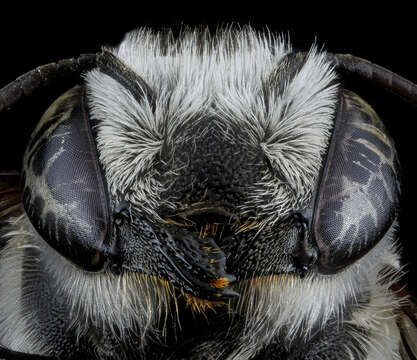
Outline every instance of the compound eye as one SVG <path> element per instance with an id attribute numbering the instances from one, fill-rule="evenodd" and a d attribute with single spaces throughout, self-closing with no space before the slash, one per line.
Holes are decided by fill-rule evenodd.
<path id="1" fill-rule="evenodd" d="M 394 144 L 383 124 L 371 107 L 355 94 L 343 90 L 333 133 L 316 199 L 313 220 L 312 229 L 320 254 L 318 263 L 320 272 L 325 274 L 337 272 L 359 259 L 379 242 L 391 226 L 397 215 L 400 193 L 399 167 Z"/>
<path id="2" fill-rule="evenodd" d="M 39 234 L 49 245 L 71 261 L 84 269 L 95 270 L 101 269 L 109 247 L 109 228 L 110 224 L 107 185 L 101 170 L 94 138 L 91 129 L 90 121 L 84 100 L 84 88 L 79 86 L 70 90 L 54 102 L 44 115 L 32 136 L 24 156 L 23 203 L 30 220 Z"/>

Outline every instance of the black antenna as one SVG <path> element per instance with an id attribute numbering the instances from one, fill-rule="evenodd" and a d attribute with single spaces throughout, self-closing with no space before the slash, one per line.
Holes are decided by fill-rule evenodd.
<path id="1" fill-rule="evenodd" d="M 83 54 L 76 58 L 64 59 L 56 62 L 40 66 L 22 75 L 12 82 L 0 89 L 0 112 L 11 108 L 21 99 L 29 96 L 37 90 L 45 87 L 56 82 L 57 80 L 65 78 L 77 73 L 90 69 L 96 66 L 98 54 Z"/>
<path id="2" fill-rule="evenodd" d="M 355 75 L 397 95 L 409 102 L 417 106 L 417 85 L 395 73 L 381 66 L 364 59 L 348 54 L 329 54 L 329 57 L 333 62 L 339 71 Z"/>

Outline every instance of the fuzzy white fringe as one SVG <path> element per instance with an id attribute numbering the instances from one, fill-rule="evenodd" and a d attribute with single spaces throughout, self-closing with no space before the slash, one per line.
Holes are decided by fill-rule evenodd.
<path id="1" fill-rule="evenodd" d="M 345 351 L 354 359 L 356 354 L 363 350 L 368 353 L 368 359 L 396 359 L 398 355 L 398 345 L 399 337 L 395 312 L 404 300 L 400 298 L 390 290 L 391 284 L 398 280 L 400 269 L 395 247 L 387 235 L 374 249 L 358 262 L 341 273 L 331 276 L 310 276 L 303 279 L 290 275 L 279 275 L 242 282 L 238 286 L 241 296 L 238 302 L 228 304 L 231 321 L 236 314 L 247 319 L 233 352 L 227 359 L 249 359 L 279 334 L 289 346 L 298 335 L 308 340 L 314 327 L 324 328 L 330 319 L 337 319 L 340 328 L 347 326 L 360 345 L 360 349 L 347 346 Z M 6 236 L 11 238 L 0 254 L 0 273 L 3 279 L 0 285 L 0 296 L 2 300 L 0 310 L 0 343 L 15 350 L 38 353 L 48 353 L 48 346 L 39 335 L 33 332 L 30 325 L 34 321 L 33 314 L 21 312 L 22 262 L 26 247 L 33 247 L 39 251 L 39 257 L 34 263 L 44 264 L 31 270 L 46 272 L 60 285 L 57 296 L 63 296 L 68 299 L 73 320 L 72 327 L 79 336 L 85 336 L 92 327 L 122 338 L 133 328 L 145 346 L 148 336 L 163 342 L 163 335 L 155 331 L 161 320 L 165 326 L 171 322 L 181 321 L 181 310 L 178 310 L 172 286 L 155 278 L 138 275 L 126 274 L 122 276 L 87 273 L 74 266 L 57 254 L 36 235 L 27 218 L 23 216 L 12 220 L 14 229 Z M 24 293 L 36 295 L 36 282 Z M 364 303 L 355 300 L 365 294 L 370 300 Z M 344 313 L 351 309 L 353 316 L 345 320 Z M 355 329 L 366 330 L 367 338 Z M 177 309 L 175 314 L 167 314 L 171 308 Z"/>

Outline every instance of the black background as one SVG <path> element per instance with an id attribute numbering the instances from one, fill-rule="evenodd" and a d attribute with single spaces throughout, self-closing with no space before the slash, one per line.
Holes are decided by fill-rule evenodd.
<path id="1" fill-rule="evenodd" d="M 54 2 L 54 8 L 16 4 L 6 11 L 2 11 L 0 25 L 1 43 L 0 74 L 0 87 L 6 84 L 21 74 L 37 66 L 62 59 L 99 51 L 101 45 L 116 45 L 122 38 L 124 33 L 139 26 L 146 26 L 156 29 L 169 27 L 177 31 L 184 25 L 207 25 L 213 29 L 219 24 L 233 23 L 248 24 L 261 29 L 267 26 L 271 31 L 289 34 L 295 49 L 307 49 L 315 42 L 332 52 L 354 54 L 381 65 L 417 83 L 416 52 L 416 20 L 413 16 L 414 11 L 400 4 L 388 7 L 366 9 L 363 4 L 340 2 L 320 7 L 306 6 L 300 3 L 289 4 L 275 1 L 274 6 L 251 2 L 246 8 L 224 9 L 225 4 L 196 2 L 180 8 L 178 4 L 167 9 L 163 3 L 147 4 L 136 2 L 127 4 L 119 3 L 107 4 L 101 3 L 92 8 L 70 2 Z M 387 125 L 396 143 L 402 165 L 403 185 L 401 240 L 407 270 L 410 274 L 407 279 L 413 290 L 417 289 L 417 282 L 414 278 L 417 267 L 413 246 L 417 219 L 414 213 L 417 193 L 414 171 L 417 142 L 415 133 L 417 113 L 417 108 L 371 86 L 357 83 L 348 83 L 349 88 L 358 93 L 370 103 Z M 0 143 L 0 169 L 20 168 L 20 158 L 29 135 L 47 105 L 70 84 L 64 84 L 61 88 L 48 91 L 21 103 L 18 109 L 1 114 Z"/>

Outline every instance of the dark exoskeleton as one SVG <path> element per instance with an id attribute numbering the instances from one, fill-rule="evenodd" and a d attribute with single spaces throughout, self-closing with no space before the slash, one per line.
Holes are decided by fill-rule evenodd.
<path id="1" fill-rule="evenodd" d="M 0 277 L 15 269 L 17 274 L 0 287 L 0 359 L 94 358 L 201 359 L 373 359 L 382 354 L 388 358 L 417 359 L 414 305 L 394 290 L 398 268 L 395 245 L 400 193 L 400 170 L 393 141 L 375 111 L 355 93 L 341 87 L 338 79 L 332 79 L 325 88 L 334 87 L 334 107 L 327 130 L 321 130 L 320 157 L 311 184 L 290 177 L 298 171 L 292 159 L 286 169 L 263 149 L 266 139 L 252 145 L 245 138 L 249 132 L 233 124 L 228 127 L 214 115 L 203 114 L 170 130 L 170 120 L 135 138 L 132 124 L 114 117 L 126 139 L 124 148 L 104 134 L 109 125 L 98 117 L 110 101 L 94 93 L 93 76 L 88 84 L 77 85 L 59 98 L 45 113 L 27 145 L 21 174 L 0 174 L 0 211 L 4 234 L 0 240 Z M 17 105 L 22 98 L 67 76 L 92 71 L 118 87 L 128 106 L 142 107 L 157 118 L 160 111 L 157 89 L 120 56 L 106 49 L 101 52 L 38 67 L 0 90 L 0 113 Z M 341 78 L 354 76 L 377 84 L 417 104 L 417 85 L 379 66 L 351 55 L 326 54 L 322 61 Z M 312 53 L 287 52 L 264 84 L 263 97 L 275 91 L 283 98 L 285 89 L 311 60 Z M 165 134 L 152 160 L 124 184 L 129 151 L 146 136 L 158 138 L 158 132 Z M 280 214 L 271 220 L 278 211 L 268 205 L 277 201 L 282 188 L 297 200 L 280 205 Z M 311 145 L 301 141 L 296 129 L 283 140 L 276 136 L 275 143 L 294 142 L 301 149 Z M 301 197 L 299 189 L 312 188 Z M 266 124 L 262 131 L 274 133 Z M 19 297 L 14 308 L 12 296 Z M 13 329 L 13 321 L 23 321 Z"/>

